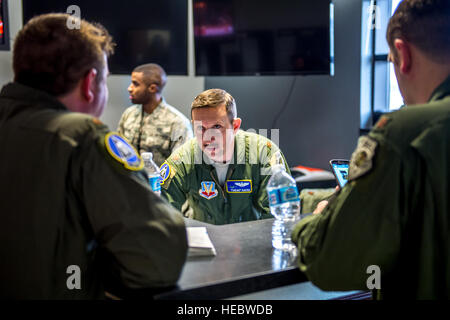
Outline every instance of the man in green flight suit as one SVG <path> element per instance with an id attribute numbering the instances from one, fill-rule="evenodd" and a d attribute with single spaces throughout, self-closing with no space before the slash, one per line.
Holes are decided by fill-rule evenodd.
<path id="1" fill-rule="evenodd" d="M 0 219 L 0 298 L 15 299 L 105 299 L 105 287 L 154 288 L 173 286 L 177 281 L 186 258 L 187 246 L 185 226 L 181 214 L 151 191 L 143 167 L 142 159 L 123 137 L 111 131 L 96 118 L 103 112 L 108 96 L 106 81 L 108 73 L 107 58 L 113 51 L 112 39 L 104 28 L 65 14 L 49 14 L 32 18 L 16 36 L 13 56 L 14 82 L 4 86 L 0 94 L 0 181 Z M 79 27 L 68 29 L 68 22 L 73 22 Z"/>
<path id="2" fill-rule="evenodd" d="M 389 60 L 393 62 L 398 82 L 406 107 L 396 112 L 382 116 L 368 136 L 361 137 L 351 159 L 349 171 L 349 182 L 328 203 L 322 203 L 316 210 L 316 214 L 304 219 L 294 228 L 293 239 L 299 248 L 299 266 L 312 282 L 323 290 L 373 290 L 374 297 L 380 299 L 408 298 L 413 299 L 450 299 L 450 291 L 450 118 L 450 0 L 405 0 L 400 3 L 388 25 L 387 38 L 390 48 Z"/>
<path id="3" fill-rule="evenodd" d="M 239 130 L 241 125 L 241 119 L 237 117 L 237 112 L 234 98 L 228 93 L 221 89 L 211 89 L 203 92 L 194 99 L 191 108 L 191 113 L 195 137 L 188 141 L 171 155 L 161 167 L 162 185 L 162 195 L 175 207 L 180 210 L 187 199 L 190 212 L 189 216 L 197 220 L 219 225 L 267 218 L 271 218 L 266 190 L 266 186 L 271 174 L 271 165 L 275 163 L 284 163 L 287 172 L 290 172 L 283 155 L 276 145 L 270 140 L 260 135 Z"/>

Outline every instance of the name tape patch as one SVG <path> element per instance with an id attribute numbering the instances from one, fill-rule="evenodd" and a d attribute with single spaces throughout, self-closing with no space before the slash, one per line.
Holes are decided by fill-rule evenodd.
<path id="1" fill-rule="evenodd" d="M 226 181 L 226 191 L 229 193 L 251 193 L 252 191 L 252 181 L 250 180 L 230 180 Z"/>

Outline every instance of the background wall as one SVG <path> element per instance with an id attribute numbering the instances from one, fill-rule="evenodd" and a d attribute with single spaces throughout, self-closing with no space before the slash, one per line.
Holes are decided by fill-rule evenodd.
<path id="1" fill-rule="evenodd" d="M 280 128 L 280 146 L 291 166 L 299 164 L 327 169 L 329 158 L 349 158 L 356 145 L 359 133 L 360 115 L 360 100 L 361 28 L 362 0 L 335 0 L 335 76 L 305 76 L 292 77 L 287 76 L 267 77 L 197 77 L 193 76 L 193 42 L 189 41 L 189 76 L 170 76 L 164 94 L 166 100 L 190 118 L 190 104 L 195 96 L 206 88 L 222 88 L 230 92 L 236 99 L 239 115 L 243 120 L 243 129 L 271 129 L 273 120 L 285 102 L 294 80 L 291 96 L 284 111 L 273 128 Z M 113 75 L 107 80 L 110 93 L 108 107 L 101 119 L 114 130 L 124 109 L 130 105 L 127 90 L 131 76 Z M 9 0 L 11 41 L 22 25 L 22 9 L 20 0 Z M 0 86 L 12 80 L 11 59 L 11 52 L 0 52 Z M 189 35 L 192 40 L 192 14 L 189 15 Z M 192 12 L 191 0 L 188 11 Z"/>
<path id="2" fill-rule="evenodd" d="M 168 103 L 176 107 L 190 119 L 190 105 L 196 95 L 204 90 L 204 77 L 194 77 L 193 46 L 192 40 L 188 45 L 189 67 L 189 76 L 169 76 L 167 84 L 164 90 L 164 96 Z M 109 99 L 108 106 L 100 119 L 109 126 L 111 130 L 116 130 L 120 117 L 125 109 L 131 105 L 127 88 L 130 85 L 131 75 L 111 75 L 108 79 Z M 8 0 L 9 13 L 11 49 L 16 35 L 23 25 L 22 14 L 22 0 Z M 12 65 L 12 52 L 0 51 L 0 87 L 13 79 Z M 188 35 L 191 39 L 193 32 L 192 11 L 192 4 L 189 0 L 189 21 Z"/>
<path id="3" fill-rule="evenodd" d="M 273 120 L 284 104 L 294 80 L 294 87 L 286 108 L 279 118 L 274 128 L 280 128 L 279 144 L 291 167 L 298 164 L 329 169 L 328 161 L 333 158 L 349 158 L 355 147 L 359 134 L 360 112 L 360 80 L 361 22 L 362 2 L 358 0 L 335 0 L 335 76 L 315 76 L 213 77 L 205 77 L 205 89 L 214 88 L 222 88 L 230 92 L 236 100 L 239 115 L 243 120 L 243 129 L 271 129 Z"/>

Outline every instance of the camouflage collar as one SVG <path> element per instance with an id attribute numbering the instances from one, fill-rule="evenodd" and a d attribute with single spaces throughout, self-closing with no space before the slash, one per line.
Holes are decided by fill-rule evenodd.
<path id="1" fill-rule="evenodd" d="M 429 102 L 433 101 L 440 100 L 450 95 L 450 75 L 442 84 L 437 87 L 431 96 Z"/>
<path id="2" fill-rule="evenodd" d="M 162 97 L 160 102 L 151 113 L 148 113 L 143 110 L 143 105 L 141 104 L 137 104 L 137 110 L 142 113 L 143 112 L 148 115 L 150 114 L 154 114 L 158 112 L 163 108 L 165 108 L 167 104 L 164 98 L 165 97 Z"/>

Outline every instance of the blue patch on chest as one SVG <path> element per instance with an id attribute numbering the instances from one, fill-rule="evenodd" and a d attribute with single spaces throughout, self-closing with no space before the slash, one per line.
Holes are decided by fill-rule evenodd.
<path id="1" fill-rule="evenodd" d="M 251 193 L 252 191 L 252 181 L 250 180 L 230 180 L 226 181 L 226 191 L 229 193 Z"/>

